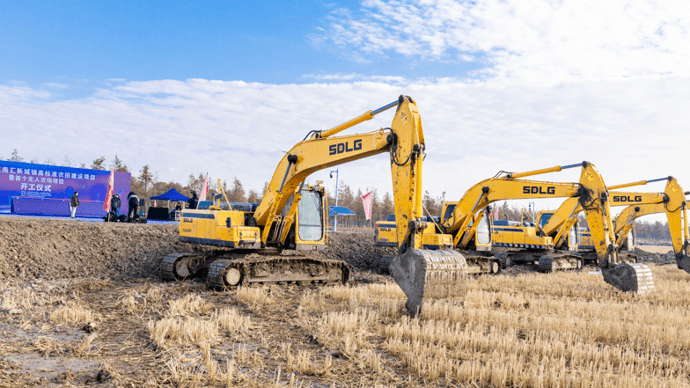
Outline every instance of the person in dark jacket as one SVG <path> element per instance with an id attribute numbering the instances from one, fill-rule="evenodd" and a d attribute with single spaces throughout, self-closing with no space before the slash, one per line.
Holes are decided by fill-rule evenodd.
<path id="1" fill-rule="evenodd" d="M 121 200 L 119 196 L 119 194 L 114 194 L 111 199 L 111 210 L 115 215 L 116 218 L 119 217 L 121 204 Z"/>
<path id="2" fill-rule="evenodd" d="M 75 191 L 72 196 L 70 202 L 70 210 L 71 218 L 75 218 L 76 211 L 77 209 L 80 205 L 78 197 L 78 193 L 79 192 Z"/>
<path id="3" fill-rule="evenodd" d="M 197 209 L 198 203 L 199 203 L 199 199 L 196 191 L 192 191 L 192 198 L 189 199 L 188 204 L 188 208 L 191 209 Z"/>
<path id="4" fill-rule="evenodd" d="M 134 217 L 138 214 L 139 200 L 139 199 L 135 192 L 130 192 L 127 197 L 128 201 L 129 211 L 128 216 L 130 220 L 136 218 Z"/>

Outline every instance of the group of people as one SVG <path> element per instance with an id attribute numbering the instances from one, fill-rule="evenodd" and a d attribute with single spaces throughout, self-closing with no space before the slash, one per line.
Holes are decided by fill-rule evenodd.
<path id="1" fill-rule="evenodd" d="M 127 197 L 127 202 L 129 207 L 128 218 L 133 219 L 138 214 L 139 206 L 139 199 L 135 192 L 130 192 Z M 111 200 L 111 211 L 117 219 L 120 216 L 121 200 L 118 193 L 112 195 Z M 75 191 L 70 200 L 70 217 L 75 218 L 77 209 L 80 205 L 77 191 Z M 196 191 L 192 191 L 192 196 L 187 203 L 189 209 L 196 209 L 198 205 L 199 201 L 198 195 Z M 179 210 L 182 208 L 178 205 L 175 210 Z"/>

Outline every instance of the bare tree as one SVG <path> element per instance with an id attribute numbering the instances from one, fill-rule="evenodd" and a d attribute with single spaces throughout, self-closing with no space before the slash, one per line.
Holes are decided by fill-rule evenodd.
<path id="1" fill-rule="evenodd" d="M 47 157 L 45 161 L 44 160 L 43 164 L 48 165 L 56 165 L 56 163 L 51 159 L 53 158 Z"/>
<path id="2" fill-rule="evenodd" d="M 16 148 L 14 148 L 14 149 L 9 160 L 10 161 L 20 162 L 24 162 L 24 159 L 18 155 L 18 152 Z"/>
<path id="3" fill-rule="evenodd" d="M 138 179 L 141 183 L 143 189 L 146 194 L 149 190 L 155 182 L 155 175 L 151 171 L 149 165 L 145 165 L 140 171 L 140 175 L 139 175 Z"/>
<path id="4" fill-rule="evenodd" d="M 93 161 L 91 167 L 89 168 L 96 170 L 106 170 L 105 165 L 104 166 L 106 158 L 103 156 L 101 156 Z"/>
<path id="5" fill-rule="evenodd" d="M 231 202 L 246 202 L 245 191 L 241 182 L 237 177 L 234 177 L 233 185 L 228 194 L 228 197 Z"/>
<path id="6" fill-rule="evenodd" d="M 252 189 L 252 190 L 249 191 L 247 199 L 247 202 L 252 203 L 257 203 L 261 201 L 261 197 L 260 197 L 258 192 Z"/>
<path id="7" fill-rule="evenodd" d="M 117 155 L 115 155 L 115 157 L 111 165 L 111 168 L 115 169 L 116 172 L 129 172 L 129 170 L 126 164 L 125 164 L 119 159 Z"/>
<path id="8" fill-rule="evenodd" d="M 76 162 L 72 159 L 70 159 L 66 154 L 63 159 L 63 163 L 62 165 L 66 167 L 72 167 L 76 166 Z"/>
<path id="9" fill-rule="evenodd" d="M 381 214 L 382 220 L 386 220 L 389 214 L 393 214 L 394 212 L 394 208 L 393 201 L 390 194 L 387 191 L 383 199 L 381 206 Z"/>

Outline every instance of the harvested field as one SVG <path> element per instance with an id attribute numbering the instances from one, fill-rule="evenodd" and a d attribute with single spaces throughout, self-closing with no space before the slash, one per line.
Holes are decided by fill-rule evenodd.
<path id="1" fill-rule="evenodd" d="M 2 218 L 0 226 L 1 251 L 0 310 L 0 387 L 32 386 L 175 387 L 328 387 L 690 387 L 690 276 L 671 265 L 651 264 L 657 289 L 652 296 L 638 297 L 613 290 L 590 267 L 580 272 L 539 274 L 524 270 L 510 275 L 484 276 L 471 279 L 465 308 L 441 304 L 430 306 L 420 318 L 411 320 L 404 310 L 405 297 L 392 280 L 371 271 L 384 251 L 373 246 L 371 230 L 346 230 L 333 236 L 330 248 L 322 255 L 349 261 L 355 277 L 349 286 L 327 287 L 267 286 L 224 291 L 208 290 L 201 281 L 163 282 L 153 275 L 158 260 L 169 251 L 196 248 L 176 243 L 175 227 L 156 225 L 117 225 Z M 666 257 L 649 253 L 648 260 L 661 263 Z M 129 245 L 108 249 L 118 241 Z M 60 248 L 59 239 L 71 242 Z"/>

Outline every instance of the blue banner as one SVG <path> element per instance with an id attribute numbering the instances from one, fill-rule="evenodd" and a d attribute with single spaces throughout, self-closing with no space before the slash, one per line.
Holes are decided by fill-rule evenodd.
<path id="1" fill-rule="evenodd" d="M 105 199 L 110 171 L 97 170 L 7 161 L 0 161 L 0 213 L 11 213 L 13 199 L 21 200 L 22 203 L 33 202 L 28 200 L 37 200 L 36 203 L 68 203 L 73 193 L 77 190 L 81 204 L 90 204 L 90 208 L 97 209 L 96 204 L 100 202 L 101 210 Z M 115 172 L 115 178 L 114 193 L 119 194 L 122 199 L 122 212 L 127 210 L 126 197 L 130 189 L 131 173 Z"/>

